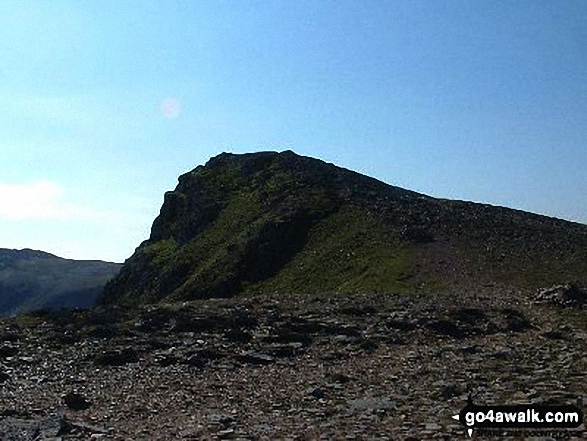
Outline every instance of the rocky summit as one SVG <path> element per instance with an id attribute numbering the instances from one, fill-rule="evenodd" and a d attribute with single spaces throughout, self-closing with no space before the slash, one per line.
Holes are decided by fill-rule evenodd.
<path id="1" fill-rule="evenodd" d="M 289 152 L 239 155 L 222 154 L 180 178 L 177 188 L 168 194 L 149 236 L 106 287 L 98 306 L 90 309 L 31 312 L 0 320 L 0 439 L 18 441 L 55 440 L 400 440 L 409 441 L 470 439 L 465 427 L 452 418 L 471 400 L 478 404 L 587 405 L 587 226 L 500 207 L 437 199 L 392 186 L 348 170 Z M 511 429 L 482 439 L 548 441 L 554 436 L 585 440 L 587 432 L 526 434 Z"/>
<path id="2" fill-rule="evenodd" d="M 311 158 L 288 151 L 245 154 L 222 154 L 180 177 L 176 190 L 166 193 L 160 214 L 154 222 L 150 236 L 124 265 L 119 275 L 106 286 L 103 304 L 123 304 L 228 297 L 245 293 L 311 293 L 346 294 L 369 291 L 385 294 L 419 291 L 435 291 L 480 284 L 498 284 L 510 287 L 535 288 L 574 281 L 587 283 L 587 226 L 505 208 L 466 202 L 437 199 L 389 185 L 372 178 Z"/>

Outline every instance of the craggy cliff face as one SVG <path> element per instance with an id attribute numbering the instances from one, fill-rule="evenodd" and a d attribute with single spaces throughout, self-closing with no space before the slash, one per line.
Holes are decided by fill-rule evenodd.
<path id="1" fill-rule="evenodd" d="M 504 283 L 524 287 L 533 287 L 587 276 L 587 226 L 503 208 L 471 203 L 436 199 L 388 185 L 363 175 L 317 160 L 288 152 L 265 152 L 239 155 L 223 153 L 181 177 L 175 190 L 167 193 L 159 216 L 155 219 L 150 236 L 124 265 L 119 275 L 106 286 L 102 302 L 133 304 L 145 302 L 231 296 L 244 292 L 274 294 L 293 292 L 397 292 L 444 289 L 456 285 L 468 285 L 476 281 Z"/>

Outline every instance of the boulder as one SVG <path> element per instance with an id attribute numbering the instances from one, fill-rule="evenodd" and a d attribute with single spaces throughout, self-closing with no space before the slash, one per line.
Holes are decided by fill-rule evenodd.
<path id="1" fill-rule="evenodd" d="M 551 287 L 538 290 L 535 294 L 535 299 L 536 303 L 549 304 L 564 307 L 587 307 L 587 288 L 580 288 L 572 283 L 568 283 L 563 285 L 556 285 Z"/>

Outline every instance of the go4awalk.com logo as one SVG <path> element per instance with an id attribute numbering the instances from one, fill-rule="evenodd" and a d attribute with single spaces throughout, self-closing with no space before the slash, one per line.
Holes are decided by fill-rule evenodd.
<path id="1" fill-rule="evenodd" d="M 466 428 L 468 435 L 472 436 L 474 431 L 500 431 L 512 429 L 519 430 L 566 430 L 579 428 L 583 423 L 583 411 L 574 405 L 491 405 L 474 405 L 470 396 L 468 403 L 460 412 L 452 418 L 462 423 Z"/>

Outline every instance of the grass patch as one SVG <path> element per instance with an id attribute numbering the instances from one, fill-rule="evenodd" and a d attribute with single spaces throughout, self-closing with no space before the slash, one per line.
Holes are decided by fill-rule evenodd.
<path id="1" fill-rule="evenodd" d="M 319 222 L 310 230 L 305 247 L 275 276 L 265 281 L 250 285 L 247 290 L 252 293 L 267 292 L 312 293 L 328 292 L 337 293 L 346 293 L 366 291 L 379 292 L 401 292 L 413 290 L 413 286 L 406 282 L 398 280 L 407 269 L 410 252 L 399 240 L 397 231 L 351 206 L 345 206 L 339 211 Z"/>

